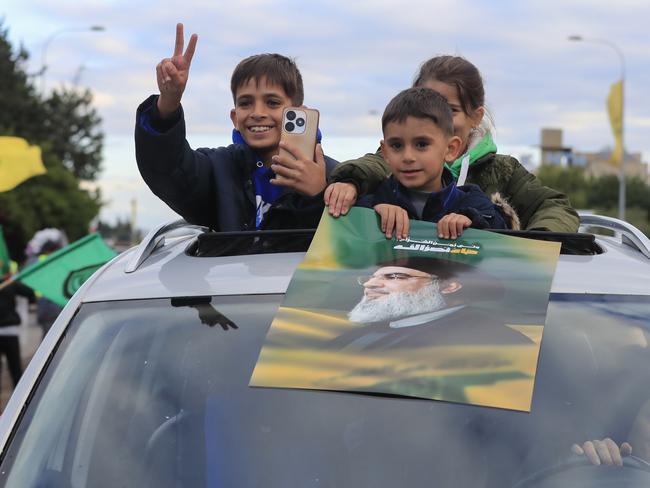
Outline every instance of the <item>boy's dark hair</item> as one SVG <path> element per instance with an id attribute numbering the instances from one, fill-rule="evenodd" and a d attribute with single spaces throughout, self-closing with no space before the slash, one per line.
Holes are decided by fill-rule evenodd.
<path id="1" fill-rule="evenodd" d="M 286 94 L 291 100 L 293 104 L 299 106 L 303 104 L 304 94 L 302 77 L 294 60 L 282 55 L 273 53 L 265 53 L 248 57 L 239 62 L 233 72 L 231 79 L 231 90 L 234 100 L 236 97 L 236 92 L 238 88 L 247 83 L 253 78 L 258 83 L 264 77 L 267 82 L 282 86 Z"/>
<path id="2" fill-rule="evenodd" d="M 428 81 L 434 80 L 454 86 L 457 88 L 460 101 L 463 111 L 468 115 L 475 110 L 485 104 L 485 95 L 483 81 L 480 73 L 474 65 L 465 59 L 458 56 L 444 55 L 432 58 L 422 64 L 419 72 L 413 83 L 414 87 L 421 86 Z"/>
<path id="3" fill-rule="evenodd" d="M 382 117 L 382 130 L 385 130 L 386 125 L 392 122 L 403 123 L 409 116 L 417 118 L 425 118 L 430 120 L 440 128 L 445 135 L 449 137 L 453 135 L 453 116 L 450 107 L 444 97 L 437 92 L 431 89 L 422 87 L 417 87 L 404 90 L 397 95 L 390 101 L 385 110 Z"/>

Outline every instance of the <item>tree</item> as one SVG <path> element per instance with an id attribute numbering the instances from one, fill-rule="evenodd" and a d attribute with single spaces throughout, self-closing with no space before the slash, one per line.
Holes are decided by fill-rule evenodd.
<path id="1" fill-rule="evenodd" d="M 550 165 L 544 165 L 539 168 L 537 175 L 543 184 L 564 192 L 569 198 L 575 208 L 593 210 L 600 214 L 614 217 L 618 215 L 618 204 L 619 182 L 617 175 L 605 175 L 598 177 L 587 178 L 581 168 L 566 168 Z M 648 235 L 650 231 L 650 186 L 644 181 L 638 177 L 626 178 L 626 220 Z"/>
<path id="2" fill-rule="evenodd" d="M 98 195 L 92 195 L 80 189 L 78 181 L 51 152 L 46 159 L 47 173 L 28 180 L 12 191 L 0 194 L 0 223 L 7 231 L 7 242 L 12 258 L 21 260 L 26 244 L 36 231 L 46 227 L 55 227 L 64 230 L 70 241 L 78 239 L 88 233 L 89 223 L 98 214 L 100 206 Z"/>
<path id="3" fill-rule="evenodd" d="M 142 232 L 138 229 L 132 229 L 131 221 L 127 218 L 122 218 L 118 217 L 114 225 L 112 225 L 106 222 L 99 221 L 97 225 L 97 231 L 106 239 L 124 243 L 139 242 L 142 238 Z"/>
<path id="4" fill-rule="evenodd" d="M 87 89 L 81 93 L 73 90 L 62 89 L 59 91 L 55 90 L 43 103 L 43 131 L 37 139 L 50 141 L 52 152 L 60 158 L 64 164 L 77 178 L 87 180 L 94 180 L 97 176 L 101 169 L 101 153 L 103 145 L 103 133 L 99 127 L 101 120 L 96 111 L 91 105 L 93 95 Z"/>
<path id="5" fill-rule="evenodd" d="M 572 205 L 576 208 L 585 208 L 588 204 L 589 184 L 585 177 L 583 169 L 578 167 L 564 167 L 553 165 L 542 165 L 537 172 L 537 176 L 545 185 L 563 192 L 569 197 Z"/>
<path id="6" fill-rule="evenodd" d="M 626 180 L 626 206 L 633 207 L 640 207 L 650 212 L 650 187 L 641 179 L 637 177 L 633 177 Z"/>
<path id="7" fill-rule="evenodd" d="M 615 175 L 605 175 L 593 179 L 590 183 L 587 205 L 591 208 L 607 209 L 616 207 L 618 203 L 619 183 L 618 177 Z"/>
<path id="8" fill-rule="evenodd" d="M 39 100 L 32 85 L 22 67 L 28 57 L 27 52 L 21 47 L 17 53 L 13 53 L 12 47 L 8 40 L 7 29 L 2 26 L 0 21 L 0 135 L 19 135 L 30 140 L 34 139 L 35 131 L 29 129 L 36 127 L 40 122 Z"/>
<path id="9" fill-rule="evenodd" d="M 90 222 L 98 213 L 101 203 L 99 194 L 92 194 L 80 188 L 78 177 L 95 178 L 100 168 L 103 135 L 99 126 L 100 120 L 91 104 L 90 92 L 79 93 L 64 90 L 52 93 L 46 100 L 37 94 L 32 82 L 23 67 L 29 56 L 22 46 L 15 54 L 8 40 L 7 29 L 3 27 L 0 20 L 0 135 L 11 135 L 24 138 L 30 143 L 40 146 L 47 174 L 32 178 L 9 192 L 0 193 L 0 219 L 12 259 L 21 260 L 26 243 L 38 229 L 49 227 L 57 227 L 63 229 L 72 241 L 87 234 Z"/>
<path id="10" fill-rule="evenodd" d="M 97 112 L 92 106 L 92 93 L 88 90 L 81 91 L 67 88 L 52 91 L 45 99 L 40 97 L 23 69 L 29 54 L 21 47 L 15 55 L 7 37 L 7 29 L 0 24 L 0 134 L 19 136 L 39 145 L 48 144 L 50 149 L 78 179 L 94 180 L 101 170 L 102 152 L 104 135 L 100 128 L 101 120 Z"/>

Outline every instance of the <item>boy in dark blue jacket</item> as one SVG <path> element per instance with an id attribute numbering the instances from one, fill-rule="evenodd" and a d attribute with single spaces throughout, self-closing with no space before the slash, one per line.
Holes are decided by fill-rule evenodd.
<path id="1" fill-rule="evenodd" d="M 303 87 L 300 73 L 293 60 L 278 54 L 260 54 L 242 60 L 234 70 L 231 80 L 231 87 L 234 103 L 230 116 L 234 126 L 233 144 L 227 147 L 192 149 L 187 142 L 181 99 L 187 83 L 190 67 L 198 36 L 192 35 L 184 52 L 183 24 L 177 24 L 174 56 L 162 60 L 155 68 L 160 95 L 150 96 L 137 110 L 135 135 L 136 157 L 140 173 L 152 191 L 190 223 L 203 225 L 218 231 L 316 227 L 324 207 L 322 193 L 326 185 L 326 177 L 337 162 L 324 156 L 319 143 L 314 155 L 302 154 L 299 149 L 289 144 L 281 146 L 291 155 L 279 155 L 283 108 L 290 106 L 300 106 L 303 102 Z"/>
<path id="2" fill-rule="evenodd" d="M 483 229 L 492 228 L 503 229 L 507 227 L 499 208 L 475 185 L 456 186 L 452 174 L 445 166 L 445 161 L 454 161 L 461 147 L 461 140 L 453 134 L 452 112 L 445 98 L 429 88 L 413 88 L 402 91 L 390 101 L 382 116 L 382 126 L 384 137 L 380 144 L 382 153 L 391 168 L 392 176 L 379 186 L 375 193 L 361 199 L 357 205 L 375 209 L 381 219 L 381 229 L 390 239 L 394 231 L 398 240 L 408 237 L 409 218 L 438 223 L 438 237 L 456 239 L 468 227 Z"/>

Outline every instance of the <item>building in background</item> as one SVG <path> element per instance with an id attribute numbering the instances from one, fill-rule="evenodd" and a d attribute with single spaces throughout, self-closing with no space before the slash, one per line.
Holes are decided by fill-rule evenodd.
<path id="1" fill-rule="evenodd" d="M 612 148 L 606 148 L 597 152 L 586 152 L 574 151 L 571 147 L 563 145 L 563 130 L 558 128 L 541 128 L 541 164 L 548 164 L 572 167 L 576 166 L 584 167 L 586 175 L 597 177 L 608 175 L 618 175 L 619 167 L 611 162 Z M 641 153 L 629 153 L 625 152 L 625 173 L 627 177 L 637 177 L 650 184 L 650 176 L 647 163 L 642 161 Z"/>
<path id="2" fill-rule="evenodd" d="M 573 152 L 572 148 L 563 144 L 563 133 L 562 129 L 556 128 L 542 128 L 541 133 L 541 142 L 540 146 L 541 154 L 541 164 L 548 164 L 562 166 L 585 166 L 586 160 L 582 157 L 577 157 L 577 154 Z"/>

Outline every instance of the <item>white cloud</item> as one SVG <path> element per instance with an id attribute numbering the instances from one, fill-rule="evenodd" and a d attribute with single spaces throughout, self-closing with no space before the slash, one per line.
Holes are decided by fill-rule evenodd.
<path id="1" fill-rule="evenodd" d="M 93 106 L 100 110 L 114 105 L 116 102 L 116 98 L 114 94 L 108 92 L 95 91 L 93 94 Z"/>
<path id="2" fill-rule="evenodd" d="M 626 117 L 625 121 L 627 125 L 627 129 L 629 130 L 633 128 L 646 128 L 650 127 L 650 117 Z"/>

